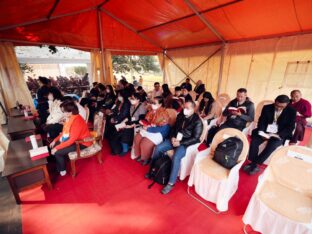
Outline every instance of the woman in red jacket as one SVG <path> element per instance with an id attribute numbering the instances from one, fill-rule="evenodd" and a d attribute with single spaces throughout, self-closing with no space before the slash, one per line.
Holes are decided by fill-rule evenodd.
<path id="1" fill-rule="evenodd" d="M 79 111 L 77 105 L 72 101 L 68 101 L 61 104 L 61 108 L 66 118 L 66 122 L 64 124 L 62 133 L 57 137 L 53 141 L 50 145 L 51 150 L 51 154 L 55 156 L 57 169 L 60 173 L 61 176 L 67 175 L 66 174 L 65 156 L 69 155 L 67 154 L 76 150 L 76 146 L 75 141 L 79 140 L 83 140 L 85 138 L 90 137 L 90 133 L 87 125 L 83 118 L 79 115 Z M 80 148 L 83 149 L 87 147 L 91 146 L 92 142 L 84 142 L 80 144 Z"/>

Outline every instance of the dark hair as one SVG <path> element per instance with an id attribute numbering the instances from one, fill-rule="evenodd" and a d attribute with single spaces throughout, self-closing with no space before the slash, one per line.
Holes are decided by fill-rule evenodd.
<path id="1" fill-rule="evenodd" d="M 75 102 L 71 101 L 65 101 L 67 102 L 63 102 L 61 105 L 61 109 L 62 107 L 65 112 L 70 112 L 74 115 L 78 115 L 79 113 L 79 111 L 77 105 L 76 106 Z"/>
<path id="2" fill-rule="evenodd" d="M 290 101 L 289 97 L 286 95 L 280 95 L 276 97 L 275 102 L 282 103 L 289 103 Z"/>
<path id="3" fill-rule="evenodd" d="M 211 93 L 209 92 L 204 92 L 203 94 L 203 98 L 200 103 L 199 108 L 199 110 L 200 112 L 204 110 L 205 114 L 207 115 L 210 111 L 212 107 L 212 103 L 214 102 L 214 99 Z M 205 103 L 204 98 L 205 98 L 209 99 L 207 105 L 205 105 Z"/>
<path id="4" fill-rule="evenodd" d="M 156 85 L 160 85 L 160 83 L 159 82 L 155 82 L 154 85 L 155 86 Z"/>
<path id="5" fill-rule="evenodd" d="M 45 77 L 39 76 L 38 78 L 41 83 L 45 85 L 48 85 L 49 83 L 49 79 Z"/>
<path id="6" fill-rule="evenodd" d="M 143 90 L 142 86 L 138 86 L 137 89 L 137 91 L 139 91 Z"/>
<path id="7" fill-rule="evenodd" d="M 240 88 L 236 91 L 239 93 L 247 93 L 247 89 L 243 88 Z"/>
<path id="8" fill-rule="evenodd" d="M 141 98 L 140 94 L 136 93 L 133 93 L 132 95 L 135 99 L 140 100 L 141 100 Z"/>
<path id="9" fill-rule="evenodd" d="M 92 84 L 94 88 L 98 83 L 99 82 L 94 82 Z"/>
<path id="10" fill-rule="evenodd" d="M 123 79 L 119 80 L 120 83 L 125 87 L 128 83 L 125 79 Z"/>
<path id="11" fill-rule="evenodd" d="M 175 91 L 181 91 L 181 87 L 180 86 L 176 86 L 175 89 Z"/>
<path id="12" fill-rule="evenodd" d="M 62 102 L 73 101 L 75 100 L 71 97 L 69 96 L 63 96 L 61 100 Z"/>
<path id="13" fill-rule="evenodd" d="M 115 93 L 113 88 L 112 85 L 107 85 L 106 88 L 108 88 L 110 90 L 110 94 L 111 96 L 115 96 Z"/>
<path id="14" fill-rule="evenodd" d="M 292 90 L 290 94 L 291 96 L 296 93 L 297 93 L 297 92 L 301 94 L 301 91 L 299 90 Z"/>
<path id="15" fill-rule="evenodd" d="M 153 98 L 159 101 L 157 102 L 162 105 L 160 106 L 164 106 L 164 100 L 162 96 L 157 96 Z"/>
<path id="16" fill-rule="evenodd" d="M 56 87 L 52 87 L 48 90 L 50 91 L 48 92 L 52 94 L 54 99 L 61 100 L 62 100 L 63 95 L 62 95 L 61 91 L 57 88 Z"/>
<path id="17" fill-rule="evenodd" d="M 104 85 L 101 83 L 100 82 L 97 86 L 99 90 L 104 91 L 105 89 L 105 85 Z"/>
<path id="18" fill-rule="evenodd" d="M 163 93 L 163 97 L 165 97 L 166 99 L 167 96 L 172 94 L 168 86 L 168 84 L 163 84 L 162 87 Z"/>
<path id="19" fill-rule="evenodd" d="M 80 102 L 80 105 L 84 107 L 86 105 L 88 105 L 89 107 L 90 102 L 88 98 L 82 98 Z"/>
<path id="20" fill-rule="evenodd" d="M 190 81 L 190 78 L 186 78 L 186 81 Z"/>

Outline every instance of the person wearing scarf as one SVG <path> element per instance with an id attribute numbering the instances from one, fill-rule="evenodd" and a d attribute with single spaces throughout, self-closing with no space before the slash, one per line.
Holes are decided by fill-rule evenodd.
<path id="1" fill-rule="evenodd" d="M 79 115 L 79 111 L 77 105 L 72 101 L 68 101 L 63 103 L 62 103 L 61 107 L 63 112 L 66 119 L 62 131 L 58 137 L 56 137 L 50 145 L 51 150 L 51 154 L 55 157 L 56 161 L 57 170 L 59 171 L 61 176 L 66 175 L 66 171 L 65 158 L 70 152 L 76 151 L 76 146 L 75 141 L 84 139 L 91 136 L 87 125 L 84 119 Z M 80 144 L 80 148 L 83 149 L 92 145 L 92 142 L 84 142 Z"/>

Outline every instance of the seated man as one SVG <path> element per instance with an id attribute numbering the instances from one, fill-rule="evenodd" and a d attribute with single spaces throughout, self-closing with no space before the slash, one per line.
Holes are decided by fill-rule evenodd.
<path id="1" fill-rule="evenodd" d="M 162 96 L 162 92 L 163 93 L 160 87 L 160 83 L 159 82 L 155 82 L 154 85 L 154 90 L 152 91 L 151 98 L 152 99 L 155 97 Z"/>
<path id="2" fill-rule="evenodd" d="M 181 90 L 182 94 L 181 98 L 185 99 L 184 100 L 184 103 L 188 101 L 196 101 L 194 100 L 193 100 L 191 94 L 190 96 L 189 91 L 186 85 L 181 85 Z"/>
<path id="3" fill-rule="evenodd" d="M 181 160 L 185 155 L 187 147 L 200 142 L 200 137 L 202 133 L 203 129 L 203 125 L 201 120 L 199 116 L 195 112 L 195 103 L 192 101 L 187 101 L 184 106 L 183 114 L 182 112 L 178 114 L 177 119 L 175 125 L 172 129 L 169 139 L 167 139 L 156 147 L 152 156 L 152 165 L 158 158 L 163 156 L 163 154 L 170 150 L 174 149 L 175 151 L 172 160 L 172 167 L 169 181 L 167 185 L 162 189 L 161 193 L 165 194 L 169 193 L 172 189 L 176 181 L 179 172 Z M 148 172 L 145 177 L 150 179 L 150 175 Z"/>
<path id="4" fill-rule="evenodd" d="M 260 170 L 257 165 L 263 163 L 277 147 L 281 146 L 287 138 L 291 137 L 293 131 L 295 127 L 296 111 L 292 107 L 288 105 L 290 100 L 287 95 L 279 95 L 275 100 L 275 104 L 266 105 L 263 107 L 258 123 L 257 129 L 253 130 L 252 134 L 252 138 L 249 151 L 249 160 L 252 162 L 246 166 L 242 169 L 250 175 L 256 174 Z M 267 144 L 264 150 L 259 154 L 259 146 L 265 141 L 267 141 Z"/>
<path id="5" fill-rule="evenodd" d="M 290 145 L 294 145 L 298 143 L 298 141 L 302 141 L 304 137 L 305 129 L 306 123 L 307 125 L 307 121 L 306 119 L 311 117 L 311 105 L 309 101 L 302 98 L 302 93 L 298 90 L 293 90 L 291 93 L 291 98 L 292 100 L 290 104 L 296 111 L 297 112 L 296 121 L 296 128 L 294 133 L 290 141 Z"/>
<path id="6" fill-rule="evenodd" d="M 180 86 L 185 86 L 188 91 L 188 92 L 192 91 L 192 84 L 190 82 L 190 78 L 186 78 L 185 82 L 181 84 L 183 85 Z"/>
<path id="7" fill-rule="evenodd" d="M 252 122 L 254 119 L 254 113 L 255 111 L 253 102 L 251 102 L 247 96 L 247 91 L 245 88 L 241 88 L 237 90 L 236 98 L 229 103 L 223 112 L 221 117 L 217 122 L 217 127 L 214 127 L 209 130 L 207 140 L 207 144 L 208 148 L 211 143 L 213 138 L 218 131 L 225 128 L 234 128 L 239 130 L 243 130 L 248 122 Z M 224 122 L 219 128 L 218 126 L 223 122 Z"/>

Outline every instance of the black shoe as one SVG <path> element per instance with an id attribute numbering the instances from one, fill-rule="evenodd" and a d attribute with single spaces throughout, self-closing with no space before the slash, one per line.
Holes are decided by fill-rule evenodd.
<path id="1" fill-rule="evenodd" d="M 118 154 L 115 152 L 111 152 L 112 157 L 113 156 L 116 156 Z"/>
<path id="2" fill-rule="evenodd" d="M 146 179 L 151 179 L 151 174 L 150 173 L 146 173 L 145 176 Z"/>
<path id="3" fill-rule="evenodd" d="M 121 157 L 125 156 L 128 152 L 122 152 L 118 155 Z"/>
<path id="4" fill-rule="evenodd" d="M 248 164 L 243 167 L 243 171 L 245 172 L 249 172 L 250 170 L 251 168 L 252 170 L 252 163 L 250 163 Z"/>
<path id="5" fill-rule="evenodd" d="M 141 156 L 140 156 L 136 158 L 135 157 L 135 161 L 140 162 L 141 160 Z"/>
<path id="6" fill-rule="evenodd" d="M 166 194 L 168 194 L 173 188 L 175 186 L 168 183 L 161 191 L 161 193 L 165 195 Z"/>
<path id="7" fill-rule="evenodd" d="M 253 175 L 257 174 L 260 170 L 261 169 L 257 166 L 253 167 L 255 168 L 250 169 L 248 173 L 249 175 Z"/>
<path id="8" fill-rule="evenodd" d="M 148 160 L 143 160 L 141 164 L 144 166 L 148 165 L 150 162 L 149 158 Z"/>

